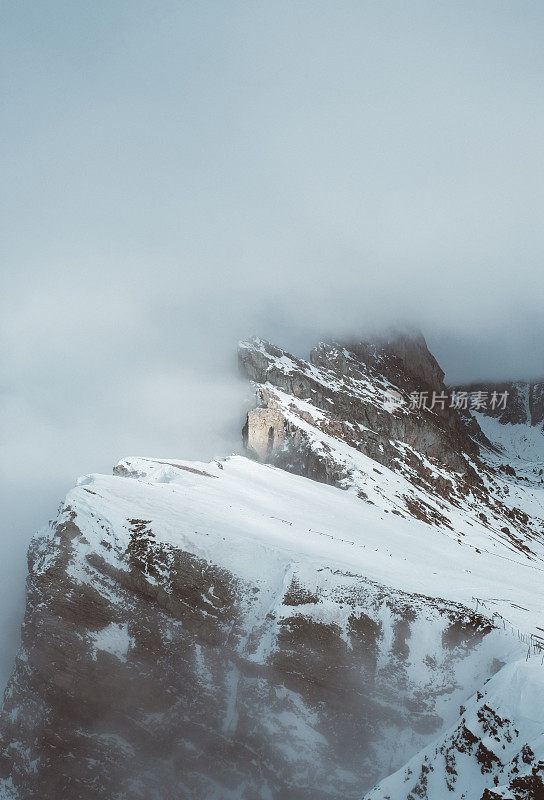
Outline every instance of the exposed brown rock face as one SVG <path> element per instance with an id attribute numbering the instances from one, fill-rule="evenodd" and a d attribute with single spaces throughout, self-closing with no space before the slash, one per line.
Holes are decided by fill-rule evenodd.
<path id="1" fill-rule="evenodd" d="M 456 666 L 467 660 L 481 668 L 490 657 L 478 650 L 491 627 L 475 613 L 467 627 L 465 607 L 387 590 L 353 574 L 335 574 L 333 585 L 326 570 L 311 576 L 294 571 L 276 597 L 255 615 L 261 585 L 248 586 L 224 569 L 183 550 L 157 542 L 149 519 L 126 519 L 131 541 L 116 567 L 109 559 L 118 542 L 106 519 L 94 520 L 104 531 L 101 545 L 89 553 L 77 514 L 66 507 L 56 525 L 53 538 L 36 540 L 29 555 L 28 600 L 20 654 L 6 694 L 0 725 L 1 745 L 0 777 L 9 777 L 17 800 L 208 800 L 212 798 L 289 798 L 293 800 L 356 800 L 393 762 L 386 742 L 411 730 L 411 745 L 427 742 L 442 722 L 435 706 L 444 693 L 456 690 Z M 408 640 L 417 638 L 425 619 L 447 644 L 429 654 L 437 675 L 421 687 L 410 670 Z M 318 619 L 323 604 L 334 605 L 339 623 Z"/>
<path id="2" fill-rule="evenodd" d="M 504 424 L 525 424 L 542 427 L 544 420 L 544 381 L 519 381 L 517 382 L 503 382 L 470 384 L 458 387 L 459 391 L 473 392 L 482 391 L 487 393 L 486 408 L 481 410 L 487 415 L 495 418 Z M 499 406 L 493 408 L 489 402 L 493 392 L 502 393 L 507 392 L 508 396 L 505 409 Z"/>
<path id="3" fill-rule="evenodd" d="M 395 442 L 405 443 L 425 456 L 461 472 L 467 472 L 467 457 L 477 456 L 477 449 L 455 409 L 437 406 L 434 411 L 416 410 L 410 414 L 410 393 L 423 391 L 429 394 L 444 392 L 443 373 L 420 335 L 410 337 L 398 337 L 376 343 L 363 342 L 347 345 L 322 343 L 312 350 L 309 363 L 297 358 L 266 342 L 255 340 L 243 343 L 239 352 L 239 361 L 242 372 L 255 383 L 260 407 L 248 415 L 244 435 L 249 451 L 260 458 L 330 482 L 338 482 L 324 454 L 321 465 L 315 464 L 315 456 L 304 446 L 305 428 L 285 413 L 285 400 L 274 393 L 274 387 L 294 399 L 293 415 L 343 441 L 389 467 L 400 456 Z M 383 401 L 388 392 L 396 392 L 402 400 L 403 408 L 395 411 Z M 308 401 L 302 406 L 297 400 Z"/>
<path id="4" fill-rule="evenodd" d="M 232 576 L 189 553 L 157 546 L 142 520 L 127 520 L 134 532 L 123 570 L 113 569 L 99 551 L 83 558 L 79 548 L 85 540 L 70 509 L 66 509 L 53 540 L 35 542 L 30 552 L 26 615 L 22 635 L 22 649 L 6 694 L 1 722 L 3 777 L 10 775 L 18 798 L 46 800 L 85 800 L 93 798 L 186 798 L 184 783 L 198 762 L 197 744 L 211 745 L 211 730 L 220 730 L 221 702 L 212 693 L 201 695 L 195 672 L 195 647 L 210 648 L 209 668 L 222 671 L 222 648 L 229 652 L 227 643 L 237 619 L 236 584 Z M 108 631 L 116 648 L 126 638 L 126 654 L 93 646 Z M 103 554 L 115 544 L 115 537 L 104 531 Z M 159 572 L 165 576 L 159 587 L 150 580 Z M 93 575 L 92 582 L 78 580 Z M 208 597 L 213 586 L 213 601 Z"/>
<path id="5" fill-rule="evenodd" d="M 425 339 L 419 331 L 395 333 L 377 338 L 370 342 L 352 342 L 350 347 L 361 359 L 363 363 L 376 362 L 380 355 L 385 355 L 399 360 L 402 364 L 401 370 L 419 386 L 423 385 L 431 390 L 439 392 L 444 389 L 444 372 L 428 349 Z M 398 372 L 394 371 L 392 378 L 398 377 Z"/>

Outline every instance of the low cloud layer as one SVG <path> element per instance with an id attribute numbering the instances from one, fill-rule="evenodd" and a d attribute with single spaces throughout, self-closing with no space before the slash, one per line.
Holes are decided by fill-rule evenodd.
<path id="1" fill-rule="evenodd" d="M 1 51 L 7 78 L 4 163 L 4 280 L 0 329 L 2 333 L 1 376 L 3 526 L 0 637 L 14 641 L 22 607 L 25 550 L 31 533 L 49 518 L 79 473 L 109 470 L 122 455 L 144 454 L 206 460 L 238 449 L 248 390 L 235 373 L 237 339 L 256 332 L 302 354 L 320 337 L 362 333 L 376 327 L 407 322 L 420 326 L 451 381 L 543 375 L 542 209 L 544 114 L 542 95 L 544 10 L 541 3 L 374 4 L 357 2 L 137 3 L 18 3 L 5 10 Z M 14 653 L 7 647 L 1 669 L 6 676 Z"/>

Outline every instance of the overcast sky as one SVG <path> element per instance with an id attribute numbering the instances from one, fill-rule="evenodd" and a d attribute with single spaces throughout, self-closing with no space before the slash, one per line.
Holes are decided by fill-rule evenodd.
<path id="1" fill-rule="evenodd" d="M 206 459 L 238 449 L 247 390 L 233 372 L 237 339 L 256 332 L 303 353 L 317 338 L 406 321 L 421 326 L 450 381 L 544 375 L 543 277 L 544 7 L 543 2 L 400 2 L 333 0 L 160 1 L 4 0 L 0 27 L 3 88 L 2 249 L 0 401 L 4 532 L 0 541 L 0 640 L 10 638 L 0 658 L 0 679 L 10 666 L 21 612 L 26 545 L 35 528 L 47 521 L 79 473 L 109 470 L 122 455 L 137 454 Z"/>

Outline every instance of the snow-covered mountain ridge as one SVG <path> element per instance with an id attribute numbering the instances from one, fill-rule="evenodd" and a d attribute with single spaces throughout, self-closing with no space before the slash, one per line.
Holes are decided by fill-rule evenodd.
<path id="1" fill-rule="evenodd" d="M 494 409 L 490 407 L 485 409 L 485 415 L 498 420 L 503 423 L 520 424 L 532 427 L 536 427 L 542 430 L 544 422 L 544 381 L 515 381 L 499 383 L 470 385 L 458 387 L 468 392 L 476 390 L 486 393 L 489 397 L 493 392 L 501 393 L 506 392 L 508 396 L 508 402 L 505 408 L 499 407 Z"/>
<path id="2" fill-rule="evenodd" d="M 369 800 L 539 798 L 542 787 L 539 759 L 544 759 L 543 667 L 538 649 L 544 598 L 544 498 L 538 437 L 524 450 L 519 427 L 479 418 L 467 426 L 455 412 L 435 413 L 410 409 L 408 398 L 414 388 L 443 386 L 443 374 L 419 338 L 374 344 L 320 345 L 307 363 L 257 339 L 241 344 L 240 363 L 256 389 L 257 407 L 249 413 L 244 435 L 249 454 L 204 464 L 170 459 L 123 458 L 111 475 L 85 475 L 67 497 L 53 526 L 34 541 L 29 554 L 28 598 L 22 645 L 6 694 L 0 723 L 2 792 L 8 798 L 153 798 L 238 800 L 360 798 L 366 790 Z M 477 423 L 497 447 L 483 448 L 474 434 Z M 494 426 L 510 433 L 497 442 Z"/>

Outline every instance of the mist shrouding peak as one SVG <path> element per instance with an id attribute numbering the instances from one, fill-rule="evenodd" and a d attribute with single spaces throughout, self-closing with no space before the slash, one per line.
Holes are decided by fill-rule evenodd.
<path id="1" fill-rule="evenodd" d="M 0 33 L 6 75 L 3 163 L 4 269 L 0 318 L 0 414 L 4 422 L 1 484 L 5 492 L 1 556 L 24 567 L 27 538 L 52 514 L 76 475 L 105 470 L 128 452 L 207 459 L 237 449 L 246 389 L 233 368 L 237 341 L 251 330 L 302 356 L 321 338 L 362 338 L 375 327 L 411 324 L 420 326 L 449 383 L 536 377 L 542 374 L 544 285 L 542 208 L 544 115 L 542 96 L 544 5 L 531 2 L 515 8 L 487 3 L 475 5 L 323 3 L 201 4 L 147 3 L 69 4 L 55 0 L 46 4 L 8 4 Z M 11 592 L 0 583 L 0 603 L 12 617 Z"/>

